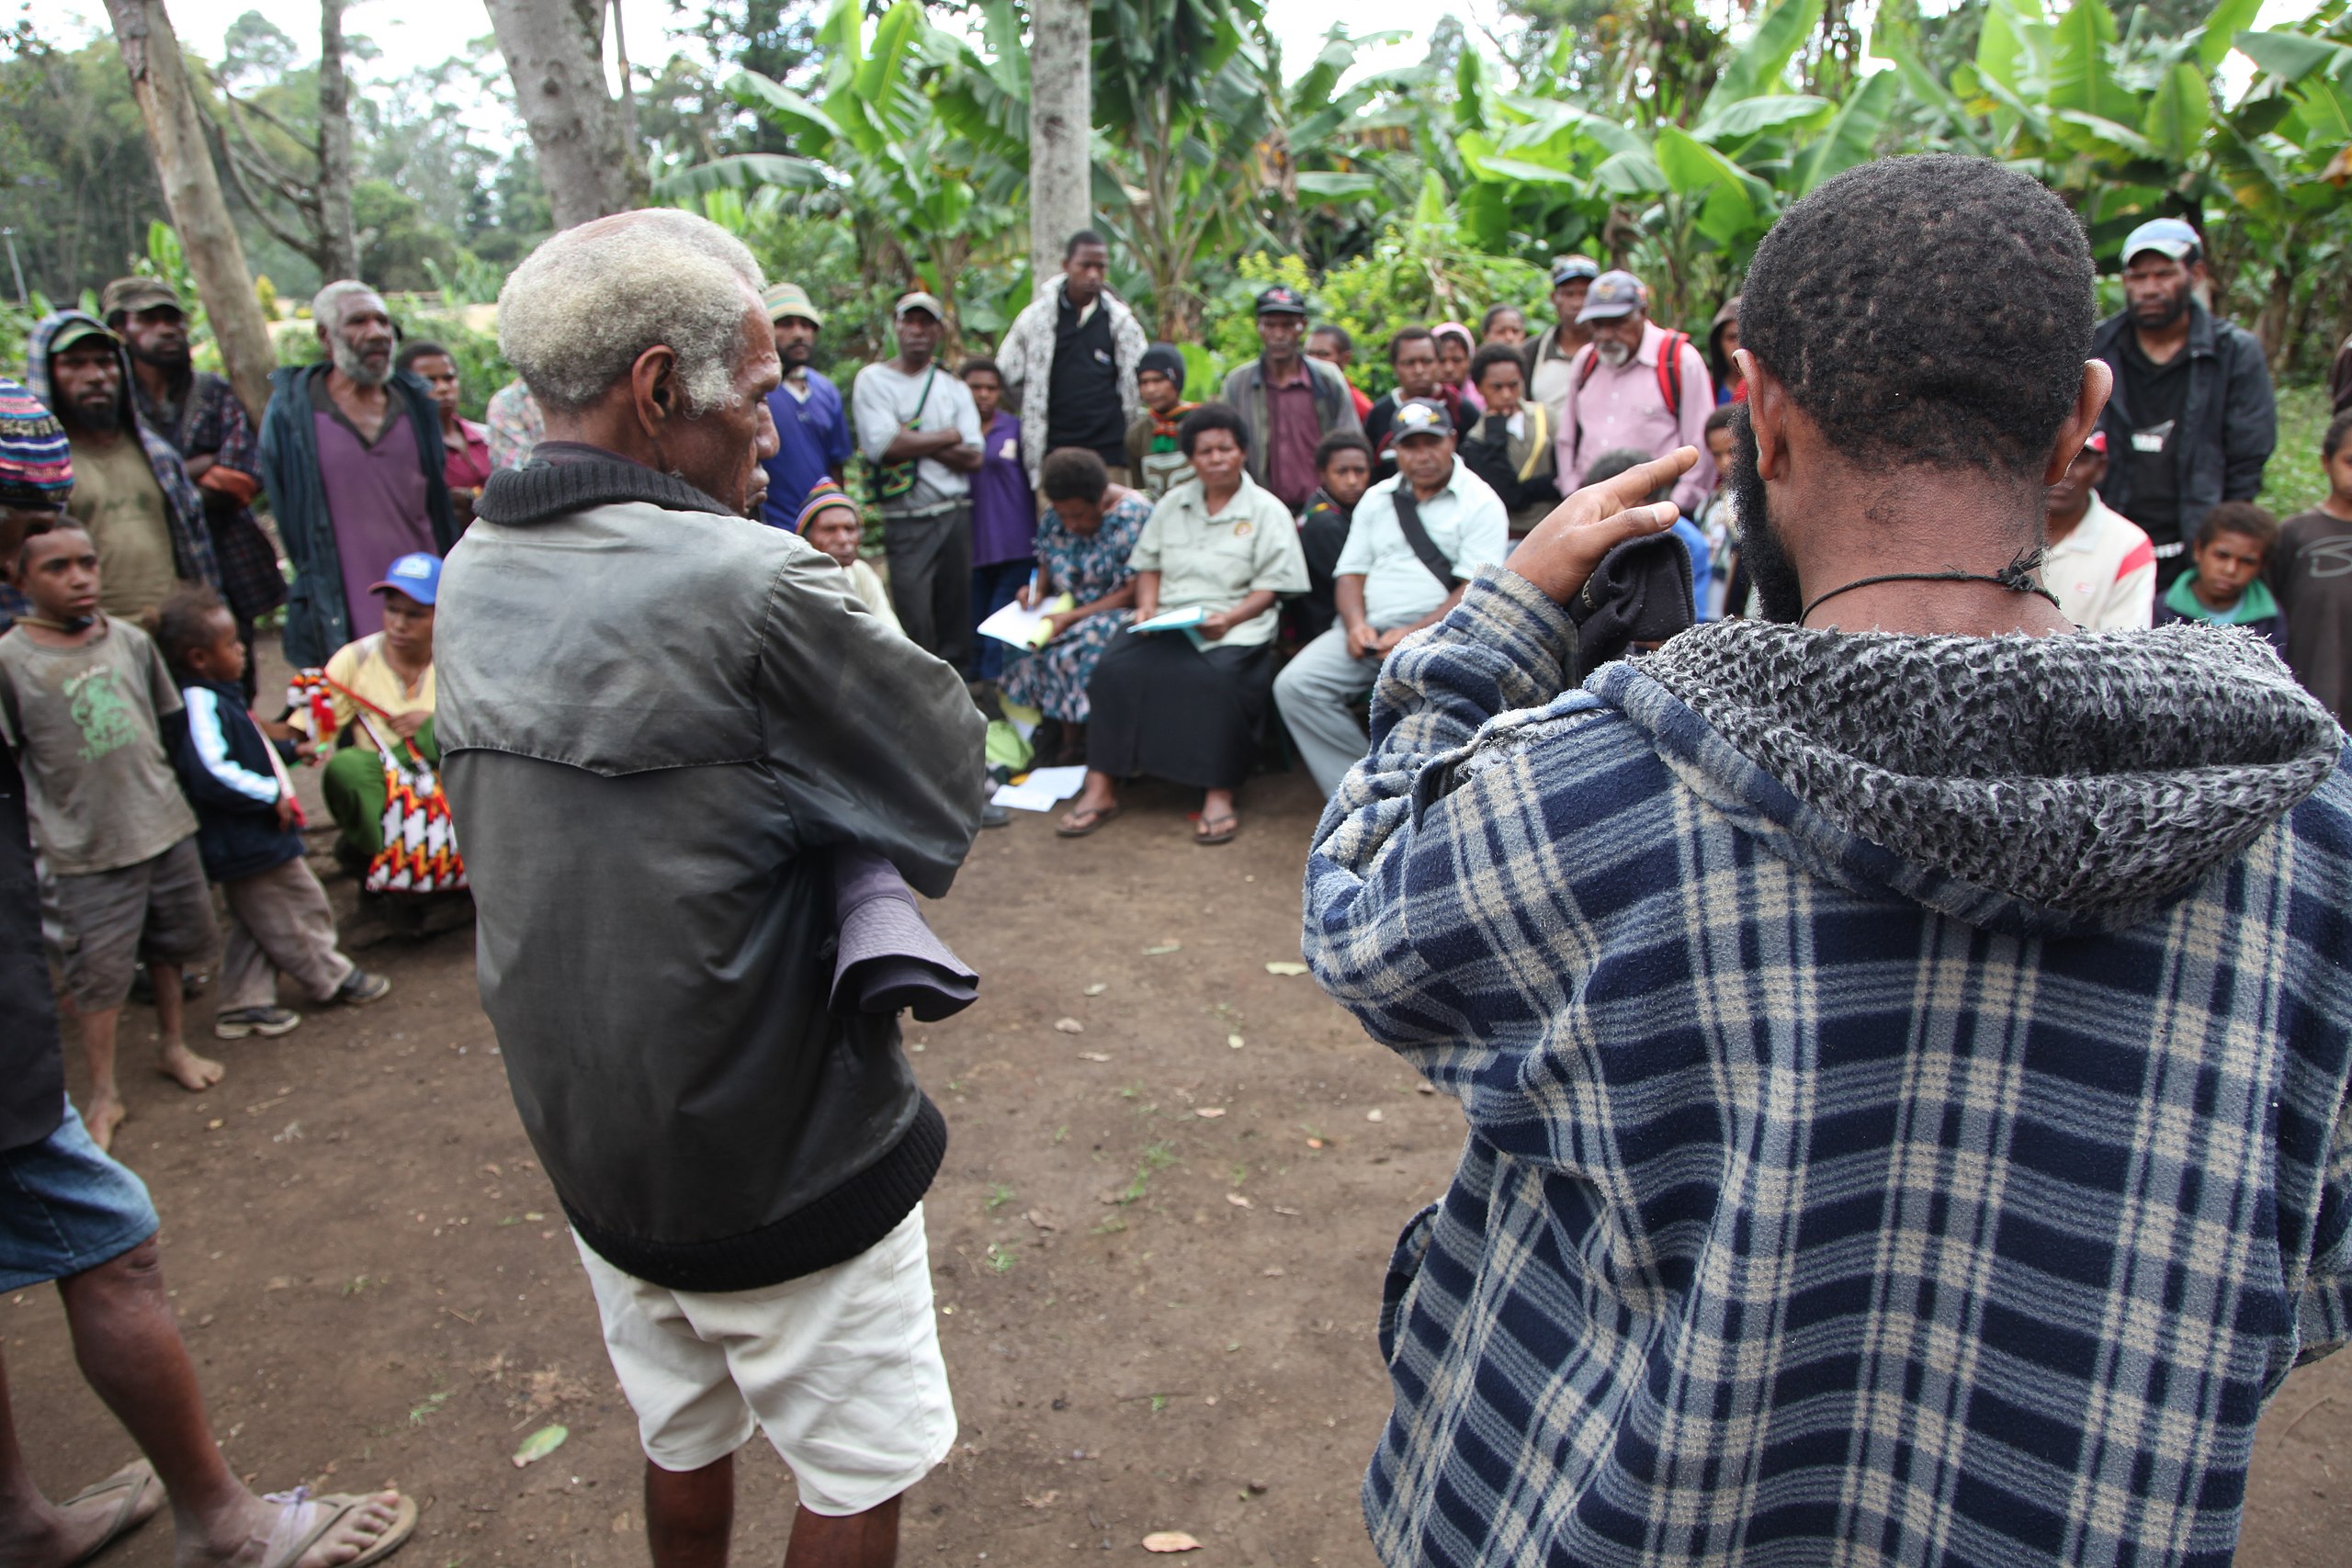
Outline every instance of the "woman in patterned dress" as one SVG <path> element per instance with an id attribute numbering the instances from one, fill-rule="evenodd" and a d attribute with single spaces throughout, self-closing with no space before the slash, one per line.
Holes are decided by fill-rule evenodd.
<path id="1" fill-rule="evenodd" d="M 1087 684 L 1104 649 L 1131 619 L 1136 582 L 1127 558 L 1152 509 L 1144 495 L 1110 481 L 1105 464 L 1090 449 L 1064 448 L 1048 453 L 1041 466 L 1041 487 L 1048 503 L 1036 536 L 1036 572 L 1020 597 L 1024 607 L 1035 607 L 1066 592 L 1075 600 L 1073 607 L 1051 616 L 1055 634 L 1041 649 L 1016 652 L 1001 678 L 1004 699 L 1038 709 L 1063 727 L 1062 756 L 1083 757 L 1084 728 L 1090 714 Z"/>

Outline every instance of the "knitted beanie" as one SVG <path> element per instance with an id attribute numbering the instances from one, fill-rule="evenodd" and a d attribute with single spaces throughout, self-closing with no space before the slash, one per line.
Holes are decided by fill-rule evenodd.
<path id="1" fill-rule="evenodd" d="M 20 382 L 0 376 L 0 505 L 51 510 L 63 506 L 74 483 L 71 453 L 67 437 L 54 416 Z"/>
<path id="2" fill-rule="evenodd" d="M 1186 376 L 1186 364 L 1181 353 L 1171 343 L 1155 343 L 1149 346 L 1137 361 L 1137 373 L 1156 372 L 1169 378 L 1181 396 Z"/>
<path id="3" fill-rule="evenodd" d="M 839 485 L 830 479 L 819 480 L 809 491 L 795 520 L 794 532 L 805 535 L 808 526 L 820 512 L 834 506 L 846 507 L 856 516 L 857 511 L 856 503 Z"/>

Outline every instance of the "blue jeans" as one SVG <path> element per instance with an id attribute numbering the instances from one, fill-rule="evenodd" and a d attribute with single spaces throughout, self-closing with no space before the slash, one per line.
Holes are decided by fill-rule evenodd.
<path id="1" fill-rule="evenodd" d="M 136 1175 L 96 1147 L 67 1098 L 59 1127 L 44 1141 L 0 1153 L 0 1293 L 76 1275 L 118 1258 L 156 1233 L 160 1223 L 143 1183 Z"/>
<path id="2" fill-rule="evenodd" d="M 974 627 L 997 611 L 1012 603 L 1022 586 L 1029 581 L 1035 566 L 1029 557 L 977 566 L 972 569 L 971 600 Z M 989 681 L 998 680 L 1012 651 L 1010 646 L 991 637 L 974 637 L 972 679 Z"/>

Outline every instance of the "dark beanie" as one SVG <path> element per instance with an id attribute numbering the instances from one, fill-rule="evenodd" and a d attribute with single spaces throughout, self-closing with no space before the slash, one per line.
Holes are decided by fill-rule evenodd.
<path id="1" fill-rule="evenodd" d="M 1186 377 L 1185 362 L 1180 351 L 1172 344 L 1157 343 L 1150 345 L 1137 362 L 1137 373 L 1148 371 L 1159 373 L 1170 379 L 1181 395 Z"/>

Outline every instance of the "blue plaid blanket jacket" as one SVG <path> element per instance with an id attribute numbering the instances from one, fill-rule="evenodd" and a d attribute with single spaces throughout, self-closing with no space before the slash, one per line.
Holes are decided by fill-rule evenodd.
<path id="1" fill-rule="evenodd" d="M 2122 926 L 2031 907 L 1903 862 L 1809 807 L 1634 663 L 1562 694 L 1570 626 L 1524 579 L 1486 568 L 1450 616 L 1390 658 L 1374 698 L 1374 748 L 1325 812 L 1306 875 L 1305 950 L 1322 986 L 1464 1110 L 1471 1131 L 1450 1191 L 1408 1224 L 1393 1258 L 1379 1323 L 1396 1406 L 1363 1489 L 1374 1544 L 1388 1564 L 2226 1564 L 2233 1553 L 2257 1415 L 2290 1367 L 2342 1343 L 2352 1317 L 2352 1128 L 2344 1122 L 2352 1005 L 2352 783 L 2320 752 L 2321 786 L 2218 869 Z"/>

